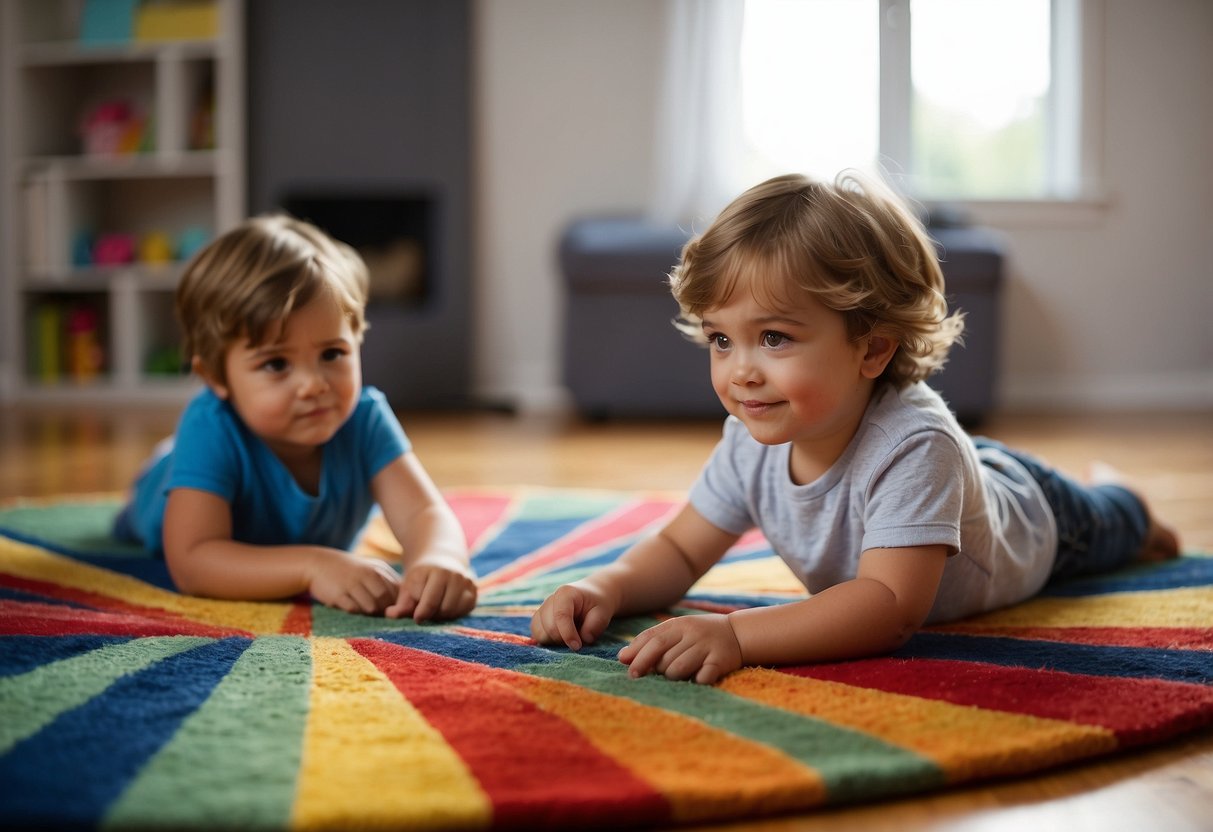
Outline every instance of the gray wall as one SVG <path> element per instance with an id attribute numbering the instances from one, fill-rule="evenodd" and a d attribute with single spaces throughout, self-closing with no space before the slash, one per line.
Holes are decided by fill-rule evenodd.
<path id="1" fill-rule="evenodd" d="M 469 0 L 356 0 L 254 0 L 247 5 L 249 211 L 255 213 L 280 208 L 288 194 L 302 192 L 355 195 L 419 192 L 438 197 L 430 271 L 433 290 L 419 307 L 379 304 L 368 311 L 371 326 L 363 351 L 365 382 L 381 387 L 396 407 L 436 407 L 463 402 L 469 390 L 473 346 L 469 207 L 471 146 L 469 52 L 471 10 Z"/>

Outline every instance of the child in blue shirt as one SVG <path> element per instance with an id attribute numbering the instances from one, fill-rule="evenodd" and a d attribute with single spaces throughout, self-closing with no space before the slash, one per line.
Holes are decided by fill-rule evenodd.
<path id="1" fill-rule="evenodd" d="M 684 331 L 709 346 L 713 389 L 729 413 L 721 440 L 690 492 L 688 505 L 657 533 L 638 542 L 611 565 L 555 591 L 532 616 L 532 637 L 576 649 L 597 639 L 614 617 L 671 607 L 749 529 L 757 527 L 811 593 L 806 600 L 777 606 L 672 618 L 641 633 L 618 653 L 634 677 L 652 672 L 708 684 L 743 666 L 831 661 L 883 653 L 902 645 L 922 624 L 948 621 L 1023 601 L 1053 579 L 1114 569 L 1132 560 L 1176 557 L 1179 544 L 1173 532 L 1152 517 L 1140 496 L 1116 483 L 1078 484 L 1031 456 L 988 440 L 969 437 L 925 378 L 942 365 L 964 325 L 960 314 L 949 314 L 935 248 L 918 222 L 886 187 L 850 174 L 829 184 L 790 174 L 761 183 L 734 200 L 703 234 L 687 243 L 670 282 L 684 315 Z"/>
<path id="2" fill-rule="evenodd" d="M 115 533 L 165 557 L 173 580 L 182 592 L 217 598 L 251 600 L 279 599 L 307 591 L 320 602 L 350 612 L 418 620 L 461 617 L 475 606 L 477 591 L 461 526 L 415 455 L 381 392 L 362 386 L 360 356 L 368 283 L 366 267 L 355 252 L 309 224 L 286 216 L 265 216 L 249 220 L 208 245 L 188 265 L 177 292 L 177 308 L 192 369 L 207 385 L 185 409 L 173 439 L 163 444 L 135 483 L 129 503 L 115 522 Z M 377 503 L 403 549 L 403 578 L 387 562 L 349 552 Z"/>

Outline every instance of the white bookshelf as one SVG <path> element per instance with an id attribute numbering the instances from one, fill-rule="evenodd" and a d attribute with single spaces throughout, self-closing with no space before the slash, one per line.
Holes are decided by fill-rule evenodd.
<path id="1" fill-rule="evenodd" d="M 176 250 L 187 231 L 212 237 L 242 220 L 245 212 L 243 0 L 212 0 L 219 19 L 215 38 L 86 44 L 79 37 L 83 0 L 0 0 L 0 298 L 0 400 L 72 402 L 182 400 L 197 386 L 187 378 L 164 371 L 166 358 L 179 341 L 173 314 L 173 293 L 184 265 Z M 115 155 L 86 154 L 79 128 L 85 113 L 102 102 L 124 100 L 146 116 L 141 150 Z M 82 254 L 84 235 L 125 234 L 140 242 L 155 233 L 165 234 L 175 250 L 169 262 L 98 265 Z M 207 90 L 213 95 L 213 143 L 196 146 L 190 125 Z M 88 309 L 77 321 L 97 320 L 96 330 L 86 340 L 65 334 L 66 319 Z M 81 363 L 69 360 L 84 343 L 95 344 L 100 366 L 97 372 L 81 371 Z M 53 342 L 57 310 L 59 339 Z"/>

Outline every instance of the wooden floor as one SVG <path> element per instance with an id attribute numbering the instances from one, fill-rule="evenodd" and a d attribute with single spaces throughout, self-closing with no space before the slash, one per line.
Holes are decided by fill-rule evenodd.
<path id="1" fill-rule="evenodd" d="M 899 832 L 954 830 L 1066 830 L 1070 832 L 1163 829 L 1173 832 L 1213 829 L 1213 730 L 1165 746 L 1035 777 L 900 801 L 722 828 L 776 830 L 895 830 Z M 518 418 L 499 414 L 403 414 L 402 420 L 424 465 L 442 488 L 519 485 L 685 491 L 719 435 L 719 424 L 708 422 L 633 422 L 590 424 L 564 417 Z M 1204 414 L 1069 416 L 998 416 L 982 426 L 981 432 L 1032 452 L 1079 477 L 1092 459 L 1101 459 L 1127 473 L 1150 500 L 1157 514 L 1179 530 L 1185 550 L 1213 553 L 1213 413 Z M 122 491 L 154 443 L 172 431 L 177 411 L 164 409 L 129 411 L 0 408 L 0 498 Z"/>

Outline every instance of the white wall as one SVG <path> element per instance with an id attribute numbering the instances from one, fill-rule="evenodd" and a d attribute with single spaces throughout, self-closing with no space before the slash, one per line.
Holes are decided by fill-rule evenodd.
<path id="1" fill-rule="evenodd" d="M 1205 0 L 1163 0 L 1153 3 L 1107 0 L 1105 8 L 1103 135 L 1105 185 L 1108 203 L 1089 226 L 1008 227 L 1010 258 L 1004 325 L 1003 400 L 1006 405 L 1145 408 L 1153 405 L 1213 408 L 1213 90 L 1213 4 Z"/>
<path id="2" fill-rule="evenodd" d="M 645 0 L 479 0 L 475 9 L 474 42 L 474 223 L 477 326 L 476 391 L 489 399 L 503 397 L 531 409 L 560 405 L 565 395 L 560 385 L 560 331 L 563 294 L 555 255 L 560 233 L 569 218 L 584 213 L 643 211 L 653 166 L 652 142 L 664 14 L 661 3 Z"/>
<path id="3" fill-rule="evenodd" d="M 1108 203 L 1079 223 L 1018 222 L 1005 228 L 1009 254 L 1002 349 L 1001 403 L 1013 407 L 1213 407 L 1213 48 L 1213 4 L 1205 0 L 1105 0 L 1103 145 Z M 476 200 L 477 384 L 481 395 L 510 398 L 525 407 L 547 407 L 562 400 L 559 382 L 561 290 L 554 252 L 562 225 L 577 213 L 643 210 L 653 169 L 652 147 L 663 22 L 662 4 L 648 0 L 479 0 L 476 9 Z"/>

